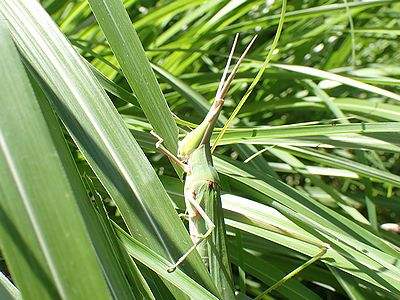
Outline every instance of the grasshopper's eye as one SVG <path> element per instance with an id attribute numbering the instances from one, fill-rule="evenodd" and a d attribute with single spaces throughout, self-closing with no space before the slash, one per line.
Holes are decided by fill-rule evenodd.
<path id="1" fill-rule="evenodd" d="M 182 147 L 181 149 L 182 145 L 182 141 L 178 141 L 178 152 L 177 154 L 178 158 L 183 159 L 182 154 Z"/>

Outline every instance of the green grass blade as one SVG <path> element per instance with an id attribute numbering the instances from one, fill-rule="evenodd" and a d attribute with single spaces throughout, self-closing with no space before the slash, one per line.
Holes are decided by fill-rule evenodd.
<path id="1" fill-rule="evenodd" d="M 22 299 L 21 295 L 19 291 L 14 285 L 3 273 L 4 272 L 0 272 L 0 298 L 6 300 L 13 300 Z"/>
<path id="2" fill-rule="evenodd" d="M 320 163 L 332 166 L 343 168 L 357 173 L 362 176 L 379 181 L 385 182 L 389 182 L 397 186 L 400 186 L 400 176 L 390 173 L 389 172 L 365 165 L 348 159 L 331 154 L 325 153 L 323 154 L 315 150 L 305 148 L 301 148 L 289 146 L 283 146 L 282 148 L 288 151 L 297 156 L 311 159 Z"/>
<path id="3" fill-rule="evenodd" d="M 122 229 L 114 223 L 114 227 L 117 233 L 119 238 L 129 254 L 136 259 L 140 261 L 145 265 L 156 272 L 166 280 L 181 288 L 181 290 L 194 299 L 217 299 L 215 296 L 194 281 L 179 269 L 176 270 L 172 273 L 168 273 L 166 269 L 170 266 L 170 262 L 166 260 L 151 249 L 150 249 L 138 241 L 131 237 Z"/>
<path id="4" fill-rule="evenodd" d="M 373 101 L 354 99 L 356 98 L 336 98 L 334 101 L 338 108 L 345 112 L 355 114 L 353 115 L 366 117 L 372 120 L 381 120 L 400 121 L 400 108 L 396 105 Z M 271 109 L 279 111 L 284 110 L 295 110 L 305 108 L 317 109 L 318 110 L 325 109 L 325 105 L 317 102 L 293 101 L 287 101 L 291 103 L 286 104 L 282 103 L 274 105 Z"/>
<path id="5" fill-rule="evenodd" d="M 242 251 L 243 259 L 243 264 L 239 265 L 250 274 L 260 279 L 269 286 L 271 286 L 286 275 L 283 271 L 276 267 L 274 264 L 260 258 L 245 251 Z M 304 286 L 296 280 L 290 280 L 281 287 L 277 289 L 277 292 L 289 299 L 302 299 L 306 300 L 311 299 L 321 299 L 320 297 L 309 289 Z M 235 263 L 237 263 L 237 257 L 239 254 L 239 249 L 233 250 L 232 256 Z M 235 249 L 233 246 L 230 248 Z"/>
<path id="6" fill-rule="evenodd" d="M 325 71 L 305 66 L 276 64 L 273 64 L 273 66 L 279 68 L 299 73 L 308 75 L 319 78 L 327 79 L 339 82 L 343 84 L 374 93 L 395 100 L 400 101 L 400 96 L 394 93 L 381 88 L 370 85 L 357 80 L 340 75 Z"/>
<path id="7" fill-rule="evenodd" d="M 223 136 L 227 129 L 230 125 L 250 95 L 253 91 L 260 80 L 264 72 L 269 64 L 272 57 L 274 51 L 277 46 L 282 30 L 285 18 L 287 0 L 282 0 L 282 8 L 281 15 L 276 33 L 270 49 L 266 58 L 256 76 L 247 91 L 238 104 L 235 109 L 229 117 L 226 123 L 216 138 L 210 151 L 213 152 L 218 143 Z"/>
<path id="8" fill-rule="evenodd" d="M 148 285 L 136 264 L 123 249 L 118 240 L 111 224 L 108 218 L 106 209 L 99 193 L 96 191 L 93 183 L 88 176 L 85 176 L 87 186 L 93 198 L 97 209 L 100 223 L 106 234 L 108 241 L 112 247 L 113 253 L 108 255 L 109 257 L 113 257 L 114 259 L 113 263 L 115 264 L 115 260 L 119 262 L 124 271 L 133 293 L 136 298 L 155 299 Z"/>
<path id="9" fill-rule="evenodd" d="M 13 36 L 21 51 L 45 82 L 47 94 L 60 117 L 79 148 L 117 205 L 132 235 L 149 247 L 157 251 L 172 262 L 189 248 L 191 244 L 188 234 L 170 202 L 168 196 L 144 154 L 129 132 L 104 91 L 86 65 L 40 6 L 36 3 L 21 0 L 17 1 L 1 1 L 0 7 L 8 20 Z M 207 286 L 212 292 L 215 288 L 199 256 L 194 253 L 182 267 L 192 276 Z"/>
<path id="10" fill-rule="evenodd" d="M 306 200 L 304 196 L 287 187 L 271 178 L 264 176 L 258 172 L 252 171 L 248 173 L 251 169 L 237 162 L 232 162 L 235 166 L 229 164 L 216 158 L 216 166 L 222 173 L 251 188 L 258 191 L 252 195 L 264 203 L 277 208 L 287 215 L 304 225 L 307 223 L 307 230 L 317 229 L 325 237 L 330 237 L 329 242 L 333 248 L 340 255 L 335 257 L 334 261 L 339 263 L 341 261 L 345 271 L 361 268 L 360 271 L 351 273 L 356 276 L 361 276 L 364 280 L 368 280 L 375 285 L 382 286 L 379 282 L 382 280 L 392 283 L 386 287 L 391 291 L 398 293 L 396 275 L 399 271 L 394 265 L 396 264 L 398 253 L 389 247 L 380 239 L 369 231 L 363 228 L 317 203 L 310 199 Z M 255 230 L 253 234 L 264 234 L 260 231 L 253 226 L 246 225 L 237 222 L 238 229 Z M 373 275 L 379 266 L 384 267 L 377 277 L 383 276 L 379 280 L 371 279 L 366 274 Z M 332 246 L 341 240 L 339 248 Z M 348 262 L 354 267 L 344 267 Z M 360 249 L 365 249 L 368 248 L 367 252 L 360 252 Z M 288 241 L 286 237 L 282 242 L 287 244 Z M 298 249 L 304 249 L 304 245 L 298 247 Z M 262 198 L 261 194 L 267 196 Z M 339 251 L 342 248 L 344 252 Z M 349 256 L 345 253 L 351 253 Z M 359 264 L 358 268 L 354 266 Z M 327 263 L 333 262 L 328 260 Z M 280 236 L 277 241 L 282 238 Z"/>
<path id="11" fill-rule="evenodd" d="M 228 300 L 234 297 L 234 291 L 232 273 L 229 258 L 229 253 L 227 250 L 227 244 L 226 229 L 220 196 L 220 191 L 208 189 L 205 193 L 204 205 L 204 209 L 207 214 L 214 223 L 215 228 L 211 235 L 207 240 L 207 245 L 199 245 L 208 249 L 210 274 L 221 294 L 221 299 Z"/>
<path id="12" fill-rule="evenodd" d="M 87 201 L 79 201 L 80 208 L 84 217 L 85 223 L 98 258 L 101 263 L 102 270 L 107 270 L 103 274 L 111 291 L 111 294 L 119 298 L 124 299 L 133 297 L 129 284 L 125 277 L 124 270 L 124 264 L 118 261 L 118 257 L 115 253 L 111 242 L 107 232 L 99 221 L 93 206 Z M 60 158 L 64 160 L 65 170 L 70 171 L 70 180 L 74 186 L 74 191 L 79 194 L 78 199 L 87 199 L 87 193 L 82 184 L 80 174 L 76 172 L 76 166 L 69 161 L 70 153 L 65 144 L 62 131 L 59 127 L 59 121 L 55 118 L 54 113 L 44 93 L 36 82 L 31 79 L 35 94 L 38 99 L 42 110 L 56 146 L 60 153 Z M 33 72 L 30 65 L 26 65 L 31 72 Z"/>
<path id="13" fill-rule="evenodd" d="M 109 79 L 103 74 L 95 68 L 94 67 L 90 65 L 92 71 L 96 77 L 99 82 L 106 91 L 116 96 L 122 100 L 126 102 L 131 104 L 139 109 L 139 105 L 136 97 Z"/>
<path id="14" fill-rule="evenodd" d="M 400 152 L 400 139 L 397 134 L 399 127 L 398 123 L 394 122 L 375 122 L 373 123 L 356 123 L 332 125 L 314 125 L 294 124 L 282 126 L 242 129 L 233 129 L 227 132 L 222 140 L 221 144 L 228 144 L 245 143 L 267 145 L 285 145 L 310 146 L 318 148 L 343 148 L 380 150 L 392 152 Z M 214 134 L 213 139 L 216 135 Z"/>
<path id="15" fill-rule="evenodd" d="M 121 2 L 109 0 L 90 0 L 89 3 L 97 20 L 103 31 L 118 61 L 127 80 L 135 94 L 143 110 L 154 129 L 164 140 L 166 146 L 172 153 L 177 154 L 177 147 L 178 129 L 154 75 L 136 31 L 133 29 L 127 13 Z M 181 170 L 177 167 L 177 171 L 181 174 Z"/>
<path id="16" fill-rule="evenodd" d="M 1 73 L 5 75 L 0 82 L 2 92 L 1 130 L 0 141 L 1 148 L 0 163 L 2 172 L 1 177 L 1 225 L 0 232 L 3 250 L 8 264 L 24 299 L 52 299 L 60 297 L 79 299 L 87 299 L 91 297 L 98 299 L 110 299 L 111 295 L 100 265 L 87 232 L 84 219 L 80 211 L 77 194 L 71 185 L 69 174 L 65 172 L 63 162 L 60 158 L 45 119 L 35 97 L 17 51 L 3 21 L 0 27 L 1 50 Z M 24 127 L 29 123 L 29 128 Z"/>
<path id="17" fill-rule="evenodd" d="M 362 300 L 371 299 L 367 297 L 366 296 L 358 286 L 358 282 L 356 281 L 354 277 L 350 276 L 344 272 L 341 271 L 330 267 L 331 272 L 334 274 L 338 281 L 346 291 L 347 295 L 352 299 L 354 300 L 358 299 Z"/>

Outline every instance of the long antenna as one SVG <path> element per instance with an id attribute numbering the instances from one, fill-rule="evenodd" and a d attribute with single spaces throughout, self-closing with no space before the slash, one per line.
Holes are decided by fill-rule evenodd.
<path id="1" fill-rule="evenodd" d="M 239 37 L 239 33 L 236 33 L 234 41 L 225 67 L 223 74 L 221 78 L 217 92 L 215 98 L 217 100 L 221 99 L 220 98 L 219 96 L 223 86 L 225 82 L 225 79 L 227 75 L 230 65 L 232 59 L 236 46 Z"/>
<path id="2" fill-rule="evenodd" d="M 242 54 L 237 62 L 234 67 L 228 78 L 221 89 L 218 90 L 216 97 L 216 99 L 223 99 L 225 96 L 229 88 L 231 83 L 235 76 L 240 65 L 244 59 L 246 55 L 250 49 L 252 45 L 257 37 L 257 35 L 255 35 L 248 45 L 245 50 Z"/>
<path id="3" fill-rule="evenodd" d="M 250 95 L 261 78 L 270 61 L 274 51 L 278 43 L 283 26 L 285 17 L 286 10 L 287 0 L 283 0 L 281 14 L 277 30 L 269 52 L 261 68 L 257 74 L 255 78 L 245 94 L 229 118 L 225 125 L 220 132 L 214 142 L 211 148 L 211 154 L 214 151 L 218 143 L 219 142 L 229 126 L 240 110 L 244 103 Z M 224 90 L 222 90 L 220 95 L 223 95 Z M 229 80 L 228 77 L 227 84 Z"/>
<path id="4" fill-rule="evenodd" d="M 254 42 L 257 36 L 253 37 L 249 44 L 238 60 L 228 78 L 225 82 L 225 80 L 233 55 L 238 38 L 238 34 L 237 33 L 224 71 L 215 97 L 214 102 L 211 108 L 203 122 L 207 120 L 207 125 L 200 143 L 209 142 L 215 123 L 222 108 L 224 98 L 237 71 L 245 56 Z"/>

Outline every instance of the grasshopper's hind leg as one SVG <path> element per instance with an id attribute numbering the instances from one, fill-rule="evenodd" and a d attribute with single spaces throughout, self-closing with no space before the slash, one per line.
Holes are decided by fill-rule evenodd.
<path id="1" fill-rule="evenodd" d="M 215 228 L 215 224 L 214 224 L 201 206 L 196 200 L 194 196 L 190 195 L 188 199 L 194 210 L 198 212 L 201 217 L 203 218 L 206 223 L 208 227 L 208 230 L 204 234 L 195 236 L 198 238 L 198 239 L 185 254 L 184 254 L 172 265 L 166 270 L 169 272 L 173 272 L 196 248 L 196 247 L 210 236 Z M 190 219 L 190 214 L 189 217 Z"/>

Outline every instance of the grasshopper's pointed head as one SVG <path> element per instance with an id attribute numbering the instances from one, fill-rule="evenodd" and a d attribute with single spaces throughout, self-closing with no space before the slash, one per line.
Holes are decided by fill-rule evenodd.
<path id="1" fill-rule="evenodd" d="M 198 148 L 202 141 L 206 130 L 208 125 L 208 122 L 203 121 L 197 128 L 192 131 L 188 133 L 182 141 L 178 142 L 178 157 L 184 161 L 187 162 L 188 158 L 192 152 Z"/>

